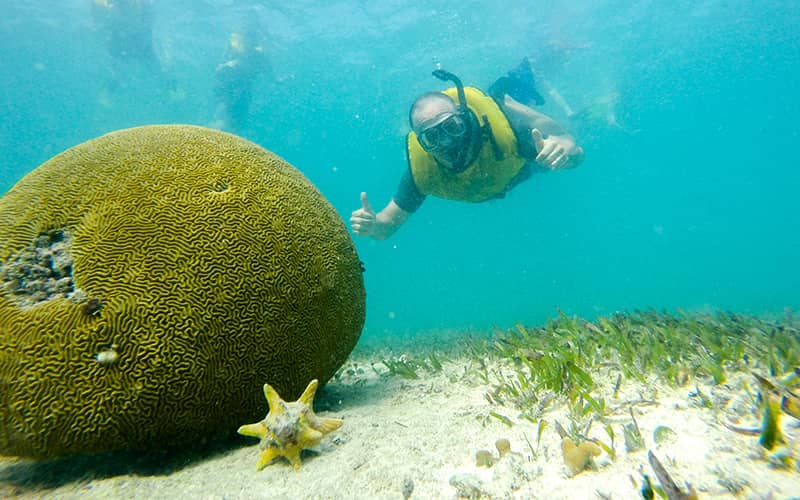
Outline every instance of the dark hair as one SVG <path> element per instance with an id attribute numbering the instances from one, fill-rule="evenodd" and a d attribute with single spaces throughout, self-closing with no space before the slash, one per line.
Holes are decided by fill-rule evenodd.
<path id="1" fill-rule="evenodd" d="M 415 110 L 423 104 L 424 102 L 432 100 L 440 100 L 444 99 L 450 102 L 455 106 L 455 101 L 449 96 L 441 92 L 427 92 L 419 96 L 418 96 L 412 104 L 409 110 L 409 123 L 412 129 L 414 128 L 413 121 L 412 117 Z"/>

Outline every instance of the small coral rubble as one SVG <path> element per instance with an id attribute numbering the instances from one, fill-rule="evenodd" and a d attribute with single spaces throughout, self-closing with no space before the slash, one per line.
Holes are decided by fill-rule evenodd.
<path id="1" fill-rule="evenodd" d="M 66 228 L 41 233 L 29 246 L 0 264 L 0 281 L 4 295 L 21 307 L 29 307 L 56 297 L 65 297 L 75 291 L 72 274 L 73 259 L 71 255 L 72 235 Z"/>

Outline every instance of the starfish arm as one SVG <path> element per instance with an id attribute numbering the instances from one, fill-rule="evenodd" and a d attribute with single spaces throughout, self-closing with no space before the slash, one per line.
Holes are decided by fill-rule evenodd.
<path id="1" fill-rule="evenodd" d="M 300 431 L 297 437 L 297 449 L 312 447 L 318 445 L 324 435 L 320 432 L 310 427 L 305 427 L 300 429 Z"/>
<path id="2" fill-rule="evenodd" d="M 264 393 L 268 403 L 269 412 L 277 414 L 282 412 L 284 408 L 283 401 L 275 389 L 268 384 L 264 384 Z"/>
<path id="3" fill-rule="evenodd" d="M 343 423 L 342 419 L 319 417 L 315 414 L 311 413 L 307 415 L 307 419 L 309 426 L 325 435 L 340 428 Z"/>
<path id="4" fill-rule="evenodd" d="M 292 465 L 294 470 L 298 470 L 301 465 L 301 461 L 300 457 L 301 447 L 298 446 L 285 449 L 283 454 Z"/>
<path id="5" fill-rule="evenodd" d="M 300 402 L 306 405 L 312 405 L 318 385 L 318 381 L 319 380 L 315 379 L 310 382 L 305 390 L 298 400 Z"/>
<path id="6" fill-rule="evenodd" d="M 270 447 L 265 449 L 262 453 L 258 462 L 256 466 L 256 470 L 259 471 L 269 464 L 272 460 L 281 454 L 279 450 L 275 448 Z"/>
<path id="7" fill-rule="evenodd" d="M 239 428 L 237 432 L 242 435 L 247 436 L 255 437 L 260 439 L 264 437 L 267 432 L 267 428 L 262 421 L 257 423 L 244 425 Z"/>

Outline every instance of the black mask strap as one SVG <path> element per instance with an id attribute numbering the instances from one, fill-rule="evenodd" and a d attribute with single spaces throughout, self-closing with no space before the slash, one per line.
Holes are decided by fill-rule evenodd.
<path id="1" fill-rule="evenodd" d="M 504 154 L 497 141 L 493 133 L 491 125 L 486 114 L 482 115 L 483 123 L 481 127 L 482 132 L 485 137 L 489 140 L 492 146 L 495 159 L 499 161 L 504 159 Z"/>

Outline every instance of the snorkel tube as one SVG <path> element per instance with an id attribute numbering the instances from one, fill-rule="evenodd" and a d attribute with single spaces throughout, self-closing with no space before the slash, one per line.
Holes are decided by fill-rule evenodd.
<path id="1" fill-rule="evenodd" d="M 460 79 L 452 73 L 442 69 L 436 69 L 431 74 L 442 81 L 452 81 L 456 88 L 459 101 L 459 107 L 462 111 L 466 111 L 468 108 L 466 102 L 466 98 L 463 85 Z"/>
<path id="2" fill-rule="evenodd" d="M 456 88 L 459 101 L 457 114 L 461 116 L 465 123 L 467 138 L 473 137 L 472 131 L 473 125 L 471 117 L 472 115 L 467 105 L 466 97 L 463 85 L 460 79 L 452 73 L 442 69 L 437 69 L 432 72 L 433 76 L 443 81 L 452 81 Z M 475 157 L 475 154 L 471 154 L 474 148 L 469 145 L 464 145 L 454 144 L 451 148 L 451 154 L 453 167 L 448 170 L 463 171 Z M 467 139 L 471 142 L 475 139 Z"/>

